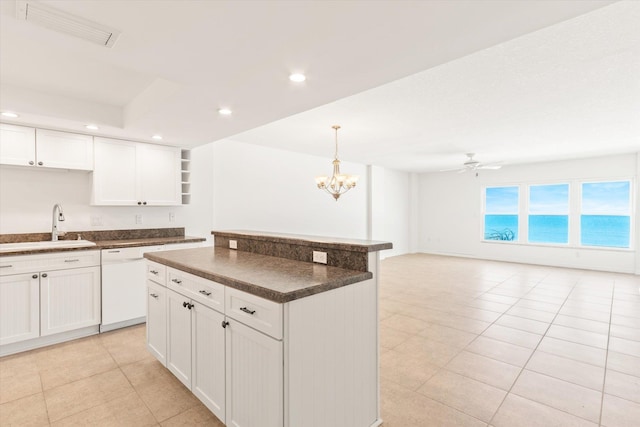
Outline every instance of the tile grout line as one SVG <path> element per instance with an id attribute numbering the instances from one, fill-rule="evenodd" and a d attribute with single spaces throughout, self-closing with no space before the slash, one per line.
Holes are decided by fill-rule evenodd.
<path id="1" fill-rule="evenodd" d="M 616 282 L 614 278 L 612 291 L 611 296 L 611 300 L 609 320 L 609 328 L 607 336 L 607 346 L 605 356 L 605 361 L 603 381 L 602 385 L 601 400 L 600 411 L 598 423 L 599 426 L 602 426 L 602 417 L 604 405 L 605 389 L 606 384 L 607 370 L 609 351 L 609 347 L 611 335 L 611 325 L 613 314 L 613 308 L 615 292 L 615 288 Z"/>
<path id="2" fill-rule="evenodd" d="M 564 301 L 560 306 L 557 313 L 554 316 L 549 325 L 542 336 L 540 340 L 522 367 L 502 401 L 494 413 L 492 417 L 489 422 L 490 425 L 492 422 L 509 395 L 512 394 L 512 390 L 515 385 L 533 356 L 536 352 L 540 344 L 546 336 L 547 333 L 553 324 L 553 322 L 557 317 L 571 294 L 574 291 L 580 280 L 579 278 L 574 284 L 571 289 Z M 552 408 L 573 416 L 577 416 L 575 415 L 557 408 Z M 537 403 L 550 407 L 550 406 L 543 403 L 532 400 L 527 398 L 527 400 L 531 400 Z M 544 280 L 543 278 L 538 284 Z"/>

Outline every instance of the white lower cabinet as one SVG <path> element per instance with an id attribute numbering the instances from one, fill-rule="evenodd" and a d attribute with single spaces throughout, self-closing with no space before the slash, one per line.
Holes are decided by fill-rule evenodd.
<path id="1" fill-rule="evenodd" d="M 101 320 L 101 310 L 100 251 L 75 251 L 47 254 L 10 256 L 0 258 L 0 355 L 6 355 L 96 333 Z"/>
<path id="2" fill-rule="evenodd" d="M 167 331 L 167 315 L 166 288 L 147 279 L 147 323 L 146 327 L 147 339 L 147 349 L 166 367 Z"/>
<path id="3" fill-rule="evenodd" d="M 0 345 L 8 344 L 38 337 L 40 332 L 39 315 L 39 273 L 27 273 L 0 277 Z"/>
<path id="4" fill-rule="evenodd" d="M 225 342 L 225 329 L 221 326 L 225 318 L 222 314 L 199 303 L 195 302 L 192 310 L 192 392 L 220 419 L 225 421 L 225 382 L 226 374 L 224 346 Z"/>
<path id="5" fill-rule="evenodd" d="M 192 352 L 191 344 L 192 340 L 191 327 L 191 312 L 186 304 L 191 304 L 191 300 L 171 290 L 167 290 L 167 367 L 187 388 L 191 389 L 191 384 L 192 374 L 191 370 L 192 360 L 191 356 Z"/>
<path id="6" fill-rule="evenodd" d="M 378 346 L 376 281 L 370 280 L 281 304 L 169 267 L 164 271 L 156 264 L 150 262 L 148 313 L 148 346 L 151 352 L 228 427 L 375 427 L 380 425 L 378 398 Z M 162 328 L 166 328 L 166 364 L 163 354 Z M 164 294 L 166 312 L 161 311 Z"/>
<path id="7" fill-rule="evenodd" d="M 283 427 L 283 343 L 251 328 L 231 319 L 226 329 L 226 357 L 227 361 L 226 396 L 227 400 L 226 411 L 226 425 L 236 427 Z"/>
<path id="8" fill-rule="evenodd" d="M 44 336 L 100 324 L 101 305 L 100 300 L 100 267 L 81 268 L 46 272 L 40 274 L 40 335 Z"/>
<path id="9" fill-rule="evenodd" d="M 225 315 L 167 288 L 167 368 L 187 387 L 221 420 L 225 419 L 225 331 L 223 324 Z"/>

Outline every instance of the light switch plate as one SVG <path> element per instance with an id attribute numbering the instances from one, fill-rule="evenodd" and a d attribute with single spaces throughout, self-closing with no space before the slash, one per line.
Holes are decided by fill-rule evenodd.
<path id="1" fill-rule="evenodd" d="M 236 249 L 237 251 L 237 240 L 229 240 L 229 248 L 232 249 Z"/>
<path id="2" fill-rule="evenodd" d="M 326 264 L 327 264 L 327 252 L 315 251 L 313 251 L 313 262 L 317 263 Z"/>

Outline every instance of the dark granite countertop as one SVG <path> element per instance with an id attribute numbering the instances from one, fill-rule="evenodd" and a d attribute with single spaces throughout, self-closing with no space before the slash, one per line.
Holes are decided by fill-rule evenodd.
<path id="1" fill-rule="evenodd" d="M 352 270 L 241 251 L 232 250 L 220 247 L 207 247 L 184 250 L 148 253 L 143 256 L 148 259 L 252 294 L 279 303 L 283 303 L 369 279 L 373 277 L 372 273 Z"/>
<path id="2" fill-rule="evenodd" d="M 184 236 L 184 228 L 167 228 L 165 229 L 144 229 L 67 232 L 64 240 L 73 240 L 78 235 L 87 240 L 97 244 L 93 246 L 63 248 L 59 247 L 54 248 L 22 249 L 0 252 L 0 257 L 5 256 L 27 255 L 58 252 L 95 250 L 119 248 L 161 245 L 167 244 L 201 242 L 206 240 L 205 238 Z M 0 243 L 9 243 L 28 242 L 47 241 L 51 239 L 51 233 L 30 233 L 28 234 L 16 234 L 0 235 Z"/>
<path id="3" fill-rule="evenodd" d="M 351 239 L 328 237 L 303 235 L 242 230 L 211 231 L 211 235 L 232 238 L 236 237 L 254 240 L 258 240 L 281 243 L 292 244 L 303 246 L 309 246 L 363 252 L 370 252 L 383 250 L 392 248 L 392 243 L 388 242 L 356 239 Z"/>

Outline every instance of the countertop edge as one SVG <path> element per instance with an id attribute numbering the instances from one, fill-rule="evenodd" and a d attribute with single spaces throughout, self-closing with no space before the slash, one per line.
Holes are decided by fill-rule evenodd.
<path id="1" fill-rule="evenodd" d="M 240 290 L 259 297 L 278 303 L 285 303 L 352 284 L 371 279 L 374 275 L 370 272 L 353 271 L 354 275 L 344 278 L 336 279 L 300 290 L 284 293 L 280 292 L 251 283 L 244 282 L 233 278 L 201 270 L 186 264 L 169 260 L 159 254 L 153 253 L 147 253 L 143 256 L 151 261 L 189 273 L 199 277 L 217 282 L 229 287 Z"/>
<path id="2" fill-rule="evenodd" d="M 96 245 L 92 246 L 61 248 L 50 248 L 23 250 L 9 251 L 1 252 L 0 257 L 13 256 L 31 255 L 49 253 L 53 253 L 77 251 L 84 251 L 108 249 L 132 247 L 136 247 L 153 246 L 163 244 L 170 244 L 193 243 L 206 241 L 206 238 L 185 236 L 176 236 L 174 237 L 148 238 L 140 239 L 102 241 L 95 241 Z"/>
<path id="3" fill-rule="evenodd" d="M 254 240 L 293 244 L 304 246 L 322 247 L 360 252 L 373 252 L 383 250 L 392 249 L 393 245 L 391 242 L 375 241 L 358 241 L 355 239 L 351 242 L 347 239 L 338 239 L 343 241 L 339 242 L 328 240 L 322 236 L 288 235 L 270 234 L 266 232 L 243 230 L 215 230 L 210 233 L 215 236 L 227 237 L 234 237 Z"/>

